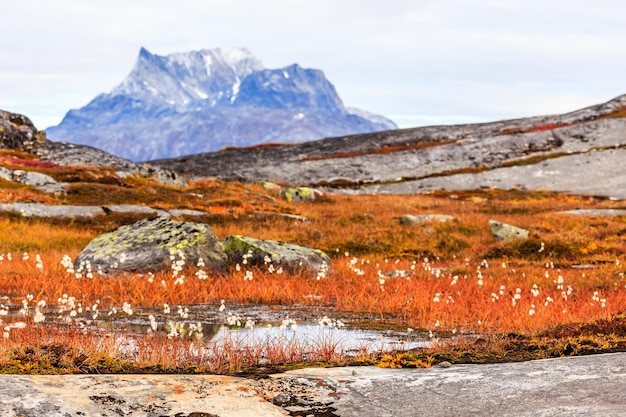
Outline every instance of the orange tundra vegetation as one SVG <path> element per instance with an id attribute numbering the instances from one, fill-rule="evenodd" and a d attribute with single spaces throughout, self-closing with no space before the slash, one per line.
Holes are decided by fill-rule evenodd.
<path id="1" fill-rule="evenodd" d="M 85 340 L 99 333 L 69 336 L 68 329 L 46 327 L 35 319 L 38 303 L 63 310 L 68 299 L 85 310 L 111 311 L 205 304 L 219 306 L 223 299 L 228 303 L 272 305 L 301 305 L 334 309 L 351 326 L 378 328 L 414 329 L 437 336 L 518 334 L 524 337 L 535 337 L 556 328 L 618 317 L 626 311 L 626 218 L 622 216 L 575 216 L 558 212 L 578 208 L 625 208 L 622 202 L 544 192 L 482 190 L 456 193 L 440 192 L 427 195 L 366 196 L 326 195 L 313 202 L 287 203 L 259 185 L 223 182 L 216 180 L 195 181 L 185 188 L 164 187 L 150 181 L 112 180 L 109 171 L 96 169 L 83 174 L 76 171 L 72 189 L 66 196 L 47 197 L 27 187 L 2 189 L 3 196 L 17 195 L 56 204 L 95 204 L 98 198 L 114 197 L 117 203 L 144 204 L 161 208 L 195 208 L 208 214 L 187 220 L 207 222 L 220 239 L 232 234 L 283 241 L 322 249 L 331 256 L 331 269 L 325 274 L 283 275 L 264 267 L 251 269 L 232 267 L 228 274 L 219 275 L 190 264 L 179 274 L 168 271 L 151 274 L 111 277 L 75 278 L 60 261 L 74 258 L 91 239 L 104 231 L 139 220 L 140 216 L 112 215 L 86 220 L 33 219 L 11 214 L 0 214 L 0 293 L 7 311 L 13 306 L 24 305 L 23 317 L 3 318 L 5 329 L 0 366 L 8 367 L 17 349 L 36 337 L 56 346 L 64 344 L 62 337 L 81 338 L 86 350 L 98 350 Z M 529 239 L 497 243 L 487 227 L 489 218 L 529 229 Z M 455 219 L 445 223 L 430 223 L 420 226 L 404 226 L 398 221 L 403 214 L 451 214 Z M 334 349 L 323 346 L 324 355 L 304 355 L 296 345 L 276 361 L 323 360 L 334 358 Z M 617 346 L 625 347 L 626 330 L 622 319 L 616 329 Z M 66 168 L 41 166 L 40 172 L 70 176 Z M 189 360 L 176 364 L 169 355 L 160 366 L 167 368 L 189 366 Z M 267 358 L 283 348 L 274 347 L 254 356 Z M 229 372 L 234 370 L 221 362 L 209 370 Z M 305 221 L 274 215 L 278 213 L 297 214 L 309 220 Z M 26 322 L 27 329 L 11 326 L 12 321 Z M 155 367 L 155 355 L 150 359 L 141 363 Z M 106 185 L 109 189 L 101 195 L 94 191 Z M 152 344 L 150 350 L 167 349 Z M 175 343 L 162 337 L 159 343 Z M 90 371 L 88 366 L 77 371 Z"/>

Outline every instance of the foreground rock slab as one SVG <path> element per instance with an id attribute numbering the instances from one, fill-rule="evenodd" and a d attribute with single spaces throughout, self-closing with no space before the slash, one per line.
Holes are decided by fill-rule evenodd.
<path id="1" fill-rule="evenodd" d="M 36 376 L 2 375 L 0 379 L 0 416 L 44 417 L 92 416 L 177 417 L 250 417 L 277 417 L 287 415 L 284 411 L 261 398 L 254 389 L 254 382 L 227 377 L 215 376 L 128 375 L 112 376 L 94 375 Z"/>
<path id="2" fill-rule="evenodd" d="M 403 369 L 353 368 L 307 369 L 292 371 L 273 377 L 277 386 L 293 386 L 312 385 L 317 387 L 317 401 L 308 390 L 302 402 L 296 395 L 274 390 L 275 395 L 289 403 L 312 402 L 326 404 L 329 410 L 334 410 L 332 416 L 350 417 L 373 416 L 425 416 L 436 417 L 467 416 L 530 417 L 538 416 L 581 417 L 624 417 L 626 408 L 626 352 L 579 357 L 573 357 L 504 364 L 476 365 L 457 365 L 447 368 L 435 367 L 428 369 Z"/>
<path id="3" fill-rule="evenodd" d="M 32 417 L 102 416 L 169 417 L 269 417 L 290 415 L 340 417 L 384 416 L 389 417 L 420 416 L 441 417 L 462 416 L 535 417 L 623 417 L 626 403 L 626 352 L 503 364 L 477 365 L 457 365 L 424 369 L 383 369 L 371 367 L 314 368 L 291 371 L 256 381 L 230 377 L 199 375 L 76 375 L 45 376 L 0 375 L 0 415 Z"/>

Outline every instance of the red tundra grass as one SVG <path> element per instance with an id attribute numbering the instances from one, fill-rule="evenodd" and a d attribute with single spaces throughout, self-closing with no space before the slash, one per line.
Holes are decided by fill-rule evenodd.
<path id="1" fill-rule="evenodd" d="M 232 234 L 284 241 L 322 249 L 332 257 L 331 270 L 322 278 L 308 272 L 294 275 L 270 273 L 263 267 L 251 269 L 252 279 L 246 279 L 246 266 L 223 275 L 208 273 L 206 280 L 195 275 L 199 268 L 190 265 L 175 278 L 171 271 L 150 274 L 78 279 L 59 263 L 65 254 L 72 258 L 94 237 L 132 219 L 108 217 L 87 221 L 32 220 L 13 215 L 0 218 L 0 295 L 17 310 L 24 299 L 31 310 L 25 317 L 3 317 L 9 338 L 2 338 L 0 353 L 7 365 L 16 352 L 62 346 L 53 355 L 57 363 L 66 355 L 73 371 L 96 369 L 98 361 L 113 357 L 121 362 L 106 365 L 110 368 L 128 366 L 128 362 L 166 368 L 202 365 L 209 370 L 230 371 L 247 363 L 338 358 L 332 343 L 320 345 L 315 352 L 299 344 L 243 345 L 235 339 L 227 347 L 204 346 L 213 353 L 185 357 L 193 342 L 156 335 L 132 338 L 141 349 L 130 355 L 117 332 L 105 337 L 99 331 L 83 334 L 81 328 L 49 326 L 49 321 L 34 323 L 34 308 L 39 300 L 55 307 L 66 294 L 84 307 L 97 304 L 102 312 L 128 304 L 134 309 L 184 305 L 230 303 L 280 305 L 314 305 L 332 307 L 340 317 L 369 317 L 368 324 L 359 319 L 359 325 L 422 329 L 438 335 L 463 334 L 491 335 L 513 333 L 532 336 L 564 324 L 585 323 L 618 315 L 626 309 L 626 242 L 626 222 L 624 216 L 606 217 L 571 216 L 557 212 L 577 208 L 623 208 L 623 203 L 543 192 L 495 191 L 407 196 L 327 196 L 313 203 L 289 204 L 264 196 L 268 191 L 257 185 L 227 184 L 216 181 L 198 181 L 189 188 L 189 196 L 180 190 L 156 189 L 153 183 L 116 191 L 120 199 L 151 194 L 151 199 L 166 207 L 193 207 L 210 213 L 206 219 L 220 239 Z M 529 229 L 530 239 L 497 243 L 488 229 L 488 219 L 494 219 Z M 456 220 L 411 227 L 400 224 L 402 214 L 452 214 Z M 292 213 L 306 217 L 309 222 L 259 214 L 259 211 Z M 2 188 L 3 196 L 19 192 L 36 199 L 38 195 L 30 190 Z M 76 203 L 82 196 L 78 185 L 71 199 Z M 11 322 L 25 322 L 26 328 L 11 328 Z M 81 352 L 91 352 L 81 359 L 86 366 L 76 365 Z"/>

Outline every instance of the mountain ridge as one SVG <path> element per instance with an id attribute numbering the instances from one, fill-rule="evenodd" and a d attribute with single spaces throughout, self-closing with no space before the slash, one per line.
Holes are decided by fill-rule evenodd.
<path id="1" fill-rule="evenodd" d="M 297 63 L 278 69 L 266 69 L 248 50 L 241 48 L 218 48 L 159 56 L 142 47 L 137 60 L 128 77 L 108 93 L 100 94 L 84 107 L 68 111 L 60 125 L 45 129 L 50 140 L 93 146 L 134 161 L 179 156 L 185 154 L 215 151 L 228 146 L 244 146 L 272 142 L 302 142 L 332 136 L 384 130 L 397 127 L 394 123 L 384 117 L 345 107 L 335 88 L 321 70 L 301 68 Z"/>

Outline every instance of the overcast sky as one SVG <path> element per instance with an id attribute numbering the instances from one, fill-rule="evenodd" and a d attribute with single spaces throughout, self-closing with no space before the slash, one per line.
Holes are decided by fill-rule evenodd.
<path id="1" fill-rule="evenodd" d="M 29 116 L 40 130 L 59 123 L 68 110 L 84 106 L 99 93 L 108 92 L 130 73 L 141 46 L 158 55 L 219 47 L 246 47 L 270 69 L 297 63 L 304 67 L 321 69 L 335 86 L 345 104 L 387 116 L 402 127 L 482 121 L 563 112 L 606 101 L 626 92 L 626 3 L 621 0 L 447 0 L 177 0 L 134 0 L 80 1 L 19 0 L 4 6 L 0 18 L 0 108 Z"/>

